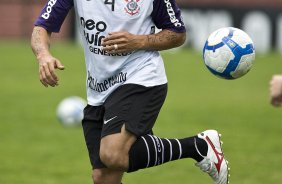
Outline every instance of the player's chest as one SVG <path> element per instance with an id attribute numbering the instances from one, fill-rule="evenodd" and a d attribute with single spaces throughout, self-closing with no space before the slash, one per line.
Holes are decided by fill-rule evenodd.
<path id="1" fill-rule="evenodd" d="M 76 4 L 78 13 L 83 15 L 86 16 L 96 16 L 108 18 L 127 19 L 134 19 L 151 12 L 153 7 L 153 0 L 73 0 Z"/>

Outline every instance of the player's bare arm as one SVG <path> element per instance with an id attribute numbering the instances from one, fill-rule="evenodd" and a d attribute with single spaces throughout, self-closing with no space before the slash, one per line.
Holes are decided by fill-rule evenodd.
<path id="1" fill-rule="evenodd" d="M 55 69 L 58 69 L 63 70 L 64 68 L 60 61 L 52 56 L 49 51 L 50 45 L 50 41 L 51 33 L 47 31 L 43 28 L 41 27 L 35 26 L 32 33 L 31 40 L 31 46 L 39 64 L 39 77 L 42 84 L 46 87 L 50 86 L 54 87 L 58 85 L 58 80 L 59 80 L 56 74 L 55 73 Z"/>
<path id="2" fill-rule="evenodd" d="M 159 50 L 157 51 L 169 49 L 180 46 L 181 45 L 185 42 L 186 37 L 186 33 L 179 33 L 168 30 L 165 29 L 160 32 L 156 34 L 144 35 L 135 35 L 128 32 L 114 32 L 109 34 L 103 41 L 102 46 L 103 46 L 105 51 L 116 53 L 120 53 L 131 52 L 137 50 Z"/>
<path id="3" fill-rule="evenodd" d="M 270 80 L 270 91 L 271 103 L 272 105 L 277 107 L 282 105 L 282 75 L 275 75 L 272 78 L 271 82 Z"/>

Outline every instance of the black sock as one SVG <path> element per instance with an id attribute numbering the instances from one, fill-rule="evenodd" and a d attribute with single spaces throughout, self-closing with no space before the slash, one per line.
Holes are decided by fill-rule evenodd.
<path id="1" fill-rule="evenodd" d="M 204 158 L 201 155 L 206 156 L 208 148 L 207 143 L 201 139 L 196 136 L 182 139 L 167 139 L 159 138 L 153 135 L 140 136 L 132 146 L 129 152 L 129 167 L 128 172 L 132 172 L 141 169 L 156 166 L 167 162 L 184 158 L 192 158 L 199 162 Z M 200 153 L 199 154 L 196 148 L 195 142 Z"/>
<path id="2" fill-rule="evenodd" d="M 197 136 L 193 136 L 195 137 L 191 137 L 178 140 L 180 141 L 183 148 L 182 158 L 192 158 L 198 162 L 202 161 L 203 159 L 202 155 L 203 156 L 206 156 L 208 148 L 208 146 L 206 142 L 202 139 L 198 138 Z M 196 147 L 195 145 L 196 143 Z M 197 145 L 197 149 L 196 148 Z M 198 149 L 198 151 L 196 150 Z M 199 153 L 200 151 L 200 155 Z"/>

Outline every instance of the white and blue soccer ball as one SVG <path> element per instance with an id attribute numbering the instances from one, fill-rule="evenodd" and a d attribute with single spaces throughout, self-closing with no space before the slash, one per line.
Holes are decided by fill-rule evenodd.
<path id="1" fill-rule="evenodd" d="M 60 123 L 65 126 L 77 126 L 81 125 L 81 122 L 83 118 L 83 111 L 87 103 L 83 98 L 76 96 L 73 96 L 65 98 L 58 104 L 56 114 L 57 112 L 57 117 Z"/>
<path id="2" fill-rule="evenodd" d="M 235 79 L 244 76 L 251 68 L 255 59 L 255 48 L 252 39 L 248 35 L 248 34 L 241 30 L 237 28 L 229 27 L 225 27 L 227 28 L 222 28 L 215 31 L 211 34 L 205 44 L 203 51 L 203 56 L 205 64 L 210 71 L 215 75 L 221 78 L 228 79 Z"/>

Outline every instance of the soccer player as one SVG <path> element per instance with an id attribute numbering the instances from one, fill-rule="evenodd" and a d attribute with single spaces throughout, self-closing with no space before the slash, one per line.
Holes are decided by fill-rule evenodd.
<path id="1" fill-rule="evenodd" d="M 274 106 L 278 107 L 282 105 L 282 75 L 273 75 L 273 76 L 270 82 L 270 90 L 271 104 Z"/>
<path id="2" fill-rule="evenodd" d="M 79 27 L 83 40 L 87 73 L 86 83 L 88 104 L 84 111 L 83 128 L 90 159 L 93 169 L 93 183 L 98 184 L 120 184 L 124 172 L 132 172 L 142 169 L 159 165 L 174 160 L 185 158 L 193 158 L 200 169 L 208 173 L 216 184 L 228 184 L 228 167 L 221 148 L 220 136 L 216 130 L 208 130 L 191 137 L 180 139 L 168 139 L 158 137 L 152 134 L 152 129 L 167 93 L 167 80 L 163 61 L 158 51 L 173 48 L 183 44 L 186 37 L 186 31 L 181 16 L 181 12 L 174 0 L 54 0 L 49 0 L 36 21 L 31 40 L 32 49 L 39 63 L 39 74 L 41 83 L 46 87 L 50 86 L 54 87 L 58 85 L 58 79 L 54 69 L 64 70 L 62 63 L 49 52 L 51 32 L 58 32 L 69 10 L 74 7 Z M 156 28 L 160 29 L 160 32 L 156 33 Z"/>

